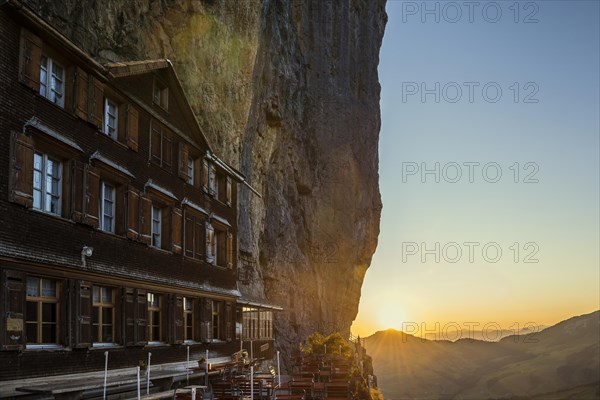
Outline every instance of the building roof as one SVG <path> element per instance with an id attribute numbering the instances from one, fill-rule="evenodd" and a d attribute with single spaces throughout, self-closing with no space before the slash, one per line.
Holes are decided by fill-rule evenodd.
<path id="1" fill-rule="evenodd" d="M 239 290 L 241 297 L 236 300 L 237 304 L 246 305 L 253 307 L 268 309 L 275 311 L 282 311 L 283 309 L 282 307 L 268 302 L 267 300 L 261 298 L 250 293 L 242 287 Z"/>

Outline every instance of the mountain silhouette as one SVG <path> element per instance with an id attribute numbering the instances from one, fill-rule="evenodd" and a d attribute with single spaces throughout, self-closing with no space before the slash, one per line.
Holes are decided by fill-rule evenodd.
<path id="1" fill-rule="evenodd" d="M 544 399 L 600 399 L 600 310 L 592 313 L 568 319 L 539 332 L 507 336 L 496 342 L 467 339 L 453 341 L 443 340 L 427 340 L 392 329 L 378 332 L 364 339 L 364 345 L 373 362 L 379 385 L 386 399 L 523 399 L 527 398 Z"/>

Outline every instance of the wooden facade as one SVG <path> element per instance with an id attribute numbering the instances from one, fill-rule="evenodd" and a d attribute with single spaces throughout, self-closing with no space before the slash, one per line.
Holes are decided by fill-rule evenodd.
<path id="1" fill-rule="evenodd" d="M 0 134 L 3 144 L 0 148 L 0 308 L 0 380 L 86 372 L 103 369 L 104 351 L 110 350 L 111 368 L 135 366 L 151 350 L 154 364 L 186 360 L 187 345 L 196 359 L 208 349 L 212 355 L 228 355 L 239 349 L 241 334 L 236 327 L 241 321 L 241 307 L 237 306 L 237 192 L 243 177 L 214 154 L 197 123 L 169 60 L 158 60 L 100 65 L 26 8 L 9 1 L 0 6 Z"/>

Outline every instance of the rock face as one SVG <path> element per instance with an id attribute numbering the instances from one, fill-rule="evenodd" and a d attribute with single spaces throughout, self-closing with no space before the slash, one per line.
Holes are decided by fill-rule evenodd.
<path id="1" fill-rule="evenodd" d="M 31 7 L 101 62 L 165 57 L 172 60 L 205 132 L 215 151 L 224 159 L 241 170 L 262 196 L 258 197 L 245 187 L 241 189 L 239 231 L 241 290 L 284 308 L 275 318 L 275 330 L 279 346 L 291 351 L 313 331 L 348 333 L 357 312 L 363 278 L 376 248 L 381 208 L 378 180 L 378 137 L 380 125 L 377 65 L 386 19 L 385 0 L 246 0 L 242 1 L 222 0 L 134 0 L 80 1 L 26 0 Z"/>

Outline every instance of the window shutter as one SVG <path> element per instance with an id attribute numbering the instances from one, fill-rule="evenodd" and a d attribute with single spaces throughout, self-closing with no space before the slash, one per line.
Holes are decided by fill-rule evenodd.
<path id="1" fill-rule="evenodd" d="M 134 240 L 138 240 L 139 236 L 139 210 L 140 196 L 139 191 L 130 185 L 127 190 L 127 232 L 126 234 L 128 238 Z"/>
<path id="2" fill-rule="evenodd" d="M 89 92 L 88 74 L 82 69 L 76 66 L 75 72 L 74 107 L 74 111 L 76 115 L 82 119 L 87 120 L 88 118 L 88 90 Z"/>
<path id="3" fill-rule="evenodd" d="M 188 171 L 188 167 L 189 149 L 187 144 L 180 142 L 179 145 L 179 177 L 183 179 L 187 182 L 189 178 Z"/>
<path id="4" fill-rule="evenodd" d="M 127 228 L 125 220 L 126 216 L 126 210 L 124 205 L 125 199 L 125 189 L 126 189 L 124 185 L 117 185 L 115 189 L 115 234 L 123 237 L 126 233 Z"/>
<path id="5" fill-rule="evenodd" d="M 187 212 L 186 213 L 184 223 L 184 255 L 187 257 L 194 257 L 194 228 L 195 222 L 193 218 L 189 216 Z"/>
<path id="6" fill-rule="evenodd" d="M 86 210 L 85 223 L 97 229 L 99 225 L 99 205 L 100 177 L 96 168 L 88 166 L 87 170 L 86 193 Z"/>
<path id="7" fill-rule="evenodd" d="M 165 250 L 171 250 L 172 246 L 172 225 L 173 213 L 169 210 L 173 208 L 168 208 L 164 207 L 166 208 L 161 208 L 160 219 L 161 234 L 160 247 Z M 171 243 L 171 248 L 169 247 L 169 243 Z"/>
<path id="8" fill-rule="evenodd" d="M 194 257 L 199 260 L 202 260 L 202 255 L 203 255 L 202 251 L 206 248 L 205 240 L 206 232 L 206 228 L 204 222 L 201 218 L 195 218 L 194 239 Z"/>
<path id="9" fill-rule="evenodd" d="M 126 346 L 131 346 L 135 345 L 135 296 L 135 290 L 131 288 L 124 288 L 123 291 L 124 295 L 123 296 L 123 317 L 124 324 L 123 341 Z"/>
<path id="10" fill-rule="evenodd" d="M 232 182 L 231 177 L 228 176 L 226 180 L 226 204 L 229 206 L 233 205 L 232 204 Z"/>
<path id="11" fill-rule="evenodd" d="M 201 309 L 201 299 L 192 299 L 193 308 L 192 312 L 193 326 L 193 340 L 201 340 L 203 331 L 202 328 L 203 324 L 200 322 L 202 321 L 201 314 L 202 310 Z"/>
<path id="12" fill-rule="evenodd" d="M 24 83 L 29 87 L 39 92 L 40 80 L 40 68 L 43 42 L 40 38 L 24 28 L 21 30 L 20 47 L 20 53 L 19 76 L 20 81 Z"/>
<path id="13" fill-rule="evenodd" d="M 58 281 L 59 285 L 58 294 L 59 292 L 58 315 L 57 319 L 58 323 L 58 330 L 57 343 L 67 346 L 71 346 L 74 336 L 73 326 L 71 326 L 69 319 L 67 316 L 69 311 L 72 311 L 67 307 L 71 307 L 69 299 L 69 296 L 72 291 L 70 285 L 69 287 L 70 280 L 64 279 Z"/>
<path id="14" fill-rule="evenodd" d="M 139 116 L 136 108 L 129 104 L 128 103 L 127 110 L 127 144 L 129 148 L 136 152 L 138 151 L 138 120 Z"/>
<path id="15" fill-rule="evenodd" d="M 34 150 L 32 137 L 16 132 L 11 135 L 10 147 L 10 168 L 9 185 L 10 189 L 9 194 L 9 200 L 27 207 L 32 207 L 33 203 L 33 168 Z"/>
<path id="16" fill-rule="evenodd" d="M 210 191 L 209 190 L 209 167 L 208 160 L 204 159 L 203 158 L 202 179 L 202 189 L 206 192 Z"/>
<path id="17" fill-rule="evenodd" d="M 198 159 L 194 160 L 194 174 L 193 185 L 197 188 L 201 188 L 202 184 L 201 179 L 202 181 L 201 173 L 199 172 L 200 166 L 200 161 L 201 160 Z"/>
<path id="18" fill-rule="evenodd" d="M 182 213 L 181 209 L 173 207 L 171 216 L 172 216 L 171 230 L 172 232 L 172 252 L 176 254 L 182 254 Z"/>
<path id="19" fill-rule="evenodd" d="M 103 85 L 98 79 L 91 75 L 89 75 L 88 82 L 89 89 L 88 96 L 89 101 L 88 104 L 88 121 L 95 125 L 98 129 L 102 129 L 104 108 L 104 102 Z"/>
<path id="20" fill-rule="evenodd" d="M 75 102 L 75 88 L 76 90 L 75 81 L 75 73 L 77 66 L 71 65 L 66 68 L 65 74 L 64 89 L 64 108 L 69 112 L 74 113 L 76 105 Z"/>
<path id="21" fill-rule="evenodd" d="M 227 266 L 227 233 L 222 231 L 215 235 L 217 249 L 216 254 L 217 261 L 216 264 L 223 267 Z"/>
<path id="22" fill-rule="evenodd" d="M 147 345 L 147 302 L 146 291 L 141 289 L 137 289 L 136 294 L 136 316 L 135 320 L 136 338 L 136 345 Z"/>
<path id="23" fill-rule="evenodd" d="M 233 311 L 232 304 L 229 302 L 226 303 L 225 318 L 225 322 L 224 326 L 226 331 L 225 334 L 225 339 L 229 342 L 233 340 Z"/>
<path id="24" fill-rule="evenodd" d="M 183 343 L 184 339 L 184 328 L 183 301 L 183 296 L 179 295 L 172 295 L 173 299 L 172 304 L 172 313 L 174 322 L 173 324 L 174 328 L 173 335 L 173 343 L 178 344 Z"/>
<path id="25" fill-rule="evenodd" d="M 233 234 L 229 231 L 227 234 L 227 267 L 231 269 L 233 268 L 234 252 Z"/>
<path id="26" fill-rule="evenodd" d="M 144 196 L 140 196 L 141 208 L 141 222 L 140 233 L 139 237 L 140 241 L 148 245 L 152 244 L 151 243 L 151 237 L 152 215 L 152 201 L 148 198 Z"/>
<path id="27" fill-rule="evenodd" d="M 74 317 L 75 325 L 75 340 L 74 347 L 79 348 L 83 348 L 90 347 L 92 342 L 91 333 L 91 316 L 92 310 L 91 287 L 91 283 L 86 281 L 79 280 L 75 282 L 75 313 Z"/>
<path id="28" fill-rule="evenodd" d="M 0 329 L 2 333 L 0 336 L 0 347 L 4 350 L 22 350 L 26 342 L 25 331 L 24 311 L 25 303 L 25 274 L 19 271 L 6 270 L 1 270 L 0 279 L 1 283 L 0 304 Z"/>
<path id="29" fill-rule="evenodd" d="M 84 187 L 85 165 L 81 162 L 77 160 L 71 160 L 70 163 L 71 175 L 70 173 L 71 181 L 70 212 L 71 218 L 76 222 L 83 223 L 84 195 Z"/>
<path id="30" fill-rule="evenodd" d="M 203 316 L 204 334 L 202 338 L 204 342 L 211 342 L 213 338 L 212 335 L 212 309 L 213 301 L 210 299 L 203 299 L 204 306 L 203 309 Z"/>

